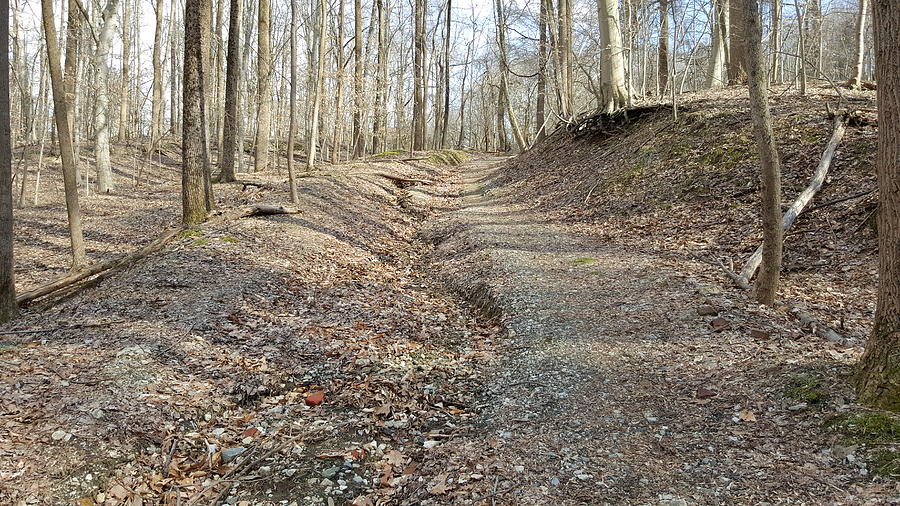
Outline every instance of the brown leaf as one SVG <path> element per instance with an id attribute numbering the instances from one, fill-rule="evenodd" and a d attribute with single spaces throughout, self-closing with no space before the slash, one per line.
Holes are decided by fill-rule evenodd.
<path id="1" fill-rule="evenodd" d="M 429 489 L 429 493 L 433 495 L 440 495 L 444 494 L 449 491 L 452 487 L 452 485 L 448 485 L 446 481 L 449 476 L 449 473 L 441 473 L 434 479 L 433 484 Z"/>

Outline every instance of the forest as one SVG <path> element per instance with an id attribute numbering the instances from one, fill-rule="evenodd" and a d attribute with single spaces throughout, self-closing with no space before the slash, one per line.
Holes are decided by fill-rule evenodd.
<path id="1" fill-rule="evenodd" d="M 900 501 L 900 4 L 895 0 L 11 0 L 0 10 L 0 505 L 264 505 L 889 504 Z"/>

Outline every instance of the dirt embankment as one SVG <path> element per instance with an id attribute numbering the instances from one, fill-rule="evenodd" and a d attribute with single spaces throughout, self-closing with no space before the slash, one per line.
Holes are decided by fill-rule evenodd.
<path id="1" fill-rule="evenodd" d="M 302 176 L 300 214 L 221 220 L 183 233 L 164 250 L 96 286 L 42 310 L 26 309 L 20 318 L 0 330 L 0 488 L 0 504 L 21 504 L 210 504 L 216 500 L 246 504 L 327 504 L 388 497 L 401 483 L 424 480 L 416 468 L 423 452 L 442 443 L 475 415 L 482 365 L 492 355 L 497 329 L 482 324 L 423 270 L 426 248 L 414 237 L 427 201 L 440 202 L 442 186 L 431 183 L 448 177 L 448 166 L 427 161 L 344 164 Z M 105 236 L 120 249 L 119 237 L 145 241 L 177 215 L 177 208 L 157 208 L 160 202 L 178 204 L 177 186 L 166 180 L 132 190 L 125 173 L 116 195 L 86 199 L 86 233 L 100 244 Z M 31 267 L 43 253 L 54 266 L 40 274 L 48 278 L 65 261 L 63 208 L 57 198 L 19 216 L 17 258 Z M 254 174 L 255 185 L 216 185 L 223 206 L 244 202 L 285 203 L 288 199 L 285 174 Z M 53 242 L 36 242 L 39 231 L 53 235 Z"/>

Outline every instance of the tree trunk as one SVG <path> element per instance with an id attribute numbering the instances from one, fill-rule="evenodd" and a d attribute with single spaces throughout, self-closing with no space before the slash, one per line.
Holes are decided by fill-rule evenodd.
<path id="1" fill-rule="evenodd" d="M 152 97 L 150 135 L 150 142 L 147 148 L 148 153 L 152 152 L 157 146 L 161 133 L 161 129 L 162 102 L 163 70 L 161 58 L 161 53 L 163 41 L 162 31 L 164 12 L 163 0 L 156 0 L 155 5 L 155 14 L 156 18 L 154 41 L 152 53 L 153 80 L 152 89 Z"/>
<path id="2" fill-rule="evenodd" d="M 752 0 L 730 0 L 730 11 L 729 50 L 728 69 L 727 69 L 729 84 L 741 84 L 746 82 L 747 76 L 746 62 L 747 44 L 745 33 L 745 27 L 741 24 L 742 14 L 745 10 L 744 3 Z"/>
<path id="3" fill-rule="evenodd" d="M 799 48 L 797 61 L 798 69 L 798 75 L 800 83 L 800 94 L 805 97 L 807 89 L 807 64 L 806 60 L 807 46 L 807 38 L 805 26 L 806 22 L 805 17 L 805 9 L 801 11 L 800 0 L 795 0 L 795 9 L 798 22 L 798 42 Z"/>
<path id="4" fill-rule="evenodd" d="M 69 103 L 67 102 L 63 74 L 60 67 L 60 61 L 55 22 L 52 7 L 52 0 L 41 0 L 42 18 L 45 33 L 48 64 L 50 74 L 54 105 L 54 115 L 62 163 L 63 177 L 73 260 L 71 270 L 78 270 L 84 267 L 87 263 L 82 230 L 81 214 L 78 196 L 75 154 L 69 120 Z M 71 63 L 74 67 L 74 53 Z"/>
<path id="5" fill-rule="evenodd" d="M 730 12 L 729 0 L 716 0 L 713 5 L 714 13 L 714 18 L 712 26 L 712 45 L 707 76 L 706 88 L 722 88 L 727 84 L 726 65 L 726 60 Z"/>
<path id="6" fill-rule="evenodd" d="M 547 33 L 548 25 L 547 21 L 548 9 L 548 0 L 540 0 L 539 17 L 538 69 L 536 97 L 535 122 L 537 130 L 537 143 L 545 138 L 546 134 L 544 126 L 545 122 L 546 94 L 546 81 L 547 53 L 548 49 L 547 38 Z M 466 69 L 469 63 L 467 57 Z"/>
<path id="7" fill-rule="evenodd" d="M 601 66 L 601 84 L 605 112 L 611 112 L 626 105 L 628 92 L 625 75 L 625 66 L 619 17 L 619 6 L 617 0 L 598 0 L 601 42 L 604 50 Z M 676 83 L 670 83 L 673 87 Z"/>
<path id="8" fill-rule="evenodd" d="M 447 6 L 444 43 L 444 68 L 443 97 L 444 101 L 443 106 L 443 115 L 441 129 L 441 136 L 439 146 L 442 149 L 446 147 L 447 132 L 449 128 L 450 104 L 450 71 L 451 67 L 450 52 L 451 23 L 452 13 L 452 0 L 447 0 Z"/>
<path id="9" fill-rule="evenodd" d="M 362 129 L 363 91 L 363 49 L 362 26 L 362 13 L 361 0 L 354 0 L 354 85 L 353 89 L 354 105 L 352 124 L 352 129 L 353 159 L 362 156 L 364 144 Z"/>
<path id="10" fill-rule="evenodd" d="M 290 72 L 289 121 L 288 140 L 286 152 L 287 154 L 287 168 L 289 179 L 289 186 L 291 202 L 295 204 L 299 202 L 295 179 L 294 168 L 294 153 L 296 130 L 296 94 L 297 72 L 297 45 L 296 41 L 297 35 L 298 11 L 297 0 L 291 0 L 290 8 L 291 12 L 290 37 Z"/>
<path id="11" fill-rule="evenodd" d="M 898 184 L 900 180 L 900 8 L 895 0 L 872 0 L 875 38 L 875 67 L 879 110 L 878 149 L 876 163 L 879 193 L 877 224 L 879 249 L 879 270 L 877 300 L 874 327 L 854 378 L 860 402 L 892 411 L 900 411 L 900 308 L 900 188 Z"/>
<path id="12" fill-rule="evenodd" d="M 319 116 L 324 85 L 325 60 L 327 16 L 327 13 L 325 0 L 319 0 L 319 6 L 317 36 L 318 49 L 317 54 L 317 67 L 312 116 L 311 120 L 310 137 L 308 144 L 309 148 L 307 160 L 307 170 L 313 170 L 315 161 L 318 144 L 319 124 Z"/>
<path id="13" fill-rule="evenodd" d="M 661 97 L 665 95 L 668 84 L 669 68 L 669 51 L 668 47 L 669 39 L 669 0 L 659 0 L 660 22 L 659 43 L 658 56 L 658 72 L 659 94 Z M 598 9 L 602 9 L 599 0 L 598 2 Z"/>
<path id="14" fill-rule="evenodd" d="M 425 101 L 426 97 L 425 82 L 425 25 L 427 4 L 425 0 L 415 0 L 414 53 L 414 76 L 413 91 L 414 95 L 413 118 L 413 149 L 418 151 L 425 148 Z"/>
<path id="15" fill-rule="evenodd" d="M 386 99 L 387 73 L 387 51 L 386 42 L 387 35 L 386 22 L 387 16 L 385 9 L 384 0 L 374 0 L 377 13 L 377 61 L 375 91 L 375 111 L 373 125 L 372 145 L 371 152 L 376 153 L 384 151 L 383 146 L 385 134 Z"/>
<path id="16" fill-rule="evenodd" d="M 219 180 L 225 182 L 232 182 L 236 180 L 235 173 L 235 157 L 238 115 L 238 100 L 241 84 L 241 65 L 239 52 L 241 16 L 241 0 L 230 0 L 230 11 L 227 56 L 227 75 L 225 93 L 225 112 L 223 120 L 223 135 L 222 150 L 220 154 L 220 171 Z"/>
<path id="17" fill-rule="evenodd" d="M 781 203 L 781 184 L 780 165 L 768 103 L 768 84 L 765 61 L 762 51 L 762 28 L 758 0 L 744 0 L 740 16 L 744 30 L 746 57 L 745 64 L 749 86 L 752 121 L 761 163 L 761 210 L 763 234 L 763 261 L 761 271 L 755 286 L 757 300 L 762 304 L 773 305 L 778 287 L 782 258 L 783 237 Z"/>
<path id="18" fill-rule="evenodd" d="M 865 43 L 866 21 L 868 5 L 868 0 L 859 0 L 859 13 L 857 19 L 857 37 L 855 71 L 852 81 L 852 85 L 858 89 L 861 85 L 863 77 L 863 69 L 865 53 Z"/>
<path id="19" fill-rule="evenodd" d="M 97 173 L 97 192 L 102 193 L 109 193 L 113 191 L 112 173 L 110 159 L 110 147 L 109 142 L 110 136 L 109 103 L 109 67 L 107 61 L 111 43 L 112 32 L 115 26 L 115 18 L 119 0 L 108 0 L 102 14 L 101 24 L 94 56 L 94 64 L 97 79 L 95 115 L 95 154 Z"/>
<path id="20" fill-rule="evenodd" d="M 185 227 L 195 226 L 205 220 L 207 214 L 206 195 L 204 179 L 204 166 L 207 162 L 204 141 L 203 101 L 204 97 L 202 68 L 203 52 L 201 18 L 202 0 L 185 0 L 184 23 L 185 40 L 183 59 L 183 88 L 182 97 L 183 103 L 182 124 L 182 222 Z"/>
<path id="21" fill-rule="evenodd" d="M 781 82 L 779 75 L 781 66 L 781 57 L 780 53 L 781 49 L 781 41 L 780 36 L 782 11 L 781 0 L 772 0 L 772 8 L 771 12 L 772 22 L 770 36 L 770 45 L 772 53 L 772 63 L 770 77 L 769 75 L 770 82 Z"/>
<path id="22" fill-rule="evenodd" d="M 331 161 L 333 164 L 339 162 L 339 155 L 343 132 L 343 121 L 341 120 L 343 100 L 344 75 L 344 54 L 343 50 L 344 36 L 345 0 L 338 0 L 339 4 L 338 13 L 338 29 L 335 47 L 337 78 L 335 97 L 334 129 L 332 142 L 333 148 Z"/>
<path id="23" fill-rule="evenodd" d="M 528 148 L 521 131 L 515 112 L 512 107 L 509 92 L 508 75 L 509 71 L 506 53 L 506 20 L 503 7 L 502 0 L 495 0 L 495 4 L 497 23 L 497 33 L 500 63 L 501 67 L 500 71 L 501 85 L 500 93 L 502 97 L 502 101 L 505 106 L 516 143 L 519 151 L 522 152 Z"/>
<path id="24" fill-rule="evenodd" d="M 17 307 L 15 292 L 14 275 L 13 240 L 14 236 L 13 223 L 12 166 L 12 153 L 9 86 L 9 9 L 8 4 L 0 10 L 0 90 L 8 90 L 0 94 L 0 323 L 7 322 L 16 315 Z"/>
<path id="25" fill-rule="evenodd" d="M 270 20 L 271 14 L 269 0 L 259 0 L 258 31 L 258 58 L 257 62 L 258 98 L 257 131 L 254 170 L 258 172 L 267 169 L 270 135 L 271 109 L 271 87 L 272 59 L 270 37 Z"/>

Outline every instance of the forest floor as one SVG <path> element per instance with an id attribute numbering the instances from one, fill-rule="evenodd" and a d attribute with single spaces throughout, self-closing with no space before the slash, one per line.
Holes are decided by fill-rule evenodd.
<path id="1" fill-rule="evenodd" d="M 815 251 L 837 265 L 786 274 L 787 295 L 805 294 L 818 318 L 827 318 L 830 304 L 841 307 L 842 342 L 824 340 L 794 318 L 788 307 L 761 308 L 694 252 L 752 246 L 754 238 L 727 238 L 715 226 L 743 227 L 743 207 L 731 196 L 719 206 L 671 198 L 672 210 L 641 196 L 640 214 L 625 216 L 606 209 L 632 195 L 623 183 L 652 175 L 648 165 L 611 185 L 550 177 L 576 177 L 560 160 L 597 160 L 603 141 L 558 139 L 516 160 L 478 156 L 459 168 L 422 160 L 402 162 L 381 157 L 303 174 L 298 214 L 231 219 L 227 212 L 175 238 L 165 249 L 93 287 L 63 299 L 40 301 L 0 332 L 0 503 L 23 504 L 425 504 L 878 504 L 900 500 L 900 420 L 855 406 L 847 378 L 862 349 L 873 257 L 867 242 L 843 233 L 841 223 L 856 223 L 860 210 L 830 229 L 828 252 L 792 242 L 789 255 Z M 178 161 L 164 156 L 159 164 L 118 166 L 120 194 L 84 198 L 89 254 L 96 260 L 132 249 L 178 221 Z M 66 220 L 59 192 L 42 192 L 46 200 L 17 211 L 17 272 L 20 289 L 32 288 L 66 271 Z M 285 175 L 272 171 L 215 188 L 222 208 L 287 201 Z M 600 194 L 597 215 L 545 206 L 535 189 L 579 203 Z M 609 142 L 630 152 L 660 132 L 653 123 Z M 862 131 L 838 160 L 843 165 L 872 138 Z M 806 176 L 789 164 L 785 168 L 789 191 Z M 730 195 L 701 181 L 697 195 Z M 725 151 L 710 163 L 734 165 L 735 154 Z M 609 156 L 616 167 L 635 172 L 631 161 Z M 814 155 L 788 153 L 806 165 Z M 803 221 L 806 230 L 821 230 L 816 221 Z M 684 123 L 693 139 L 698 121 Z M 802 148 L 814 154 L 819 145 L 811 141 Z M 713 175 L 734 179 L 731 168 Z M 739 133 L 726 142 L 744 146 Z"/>

